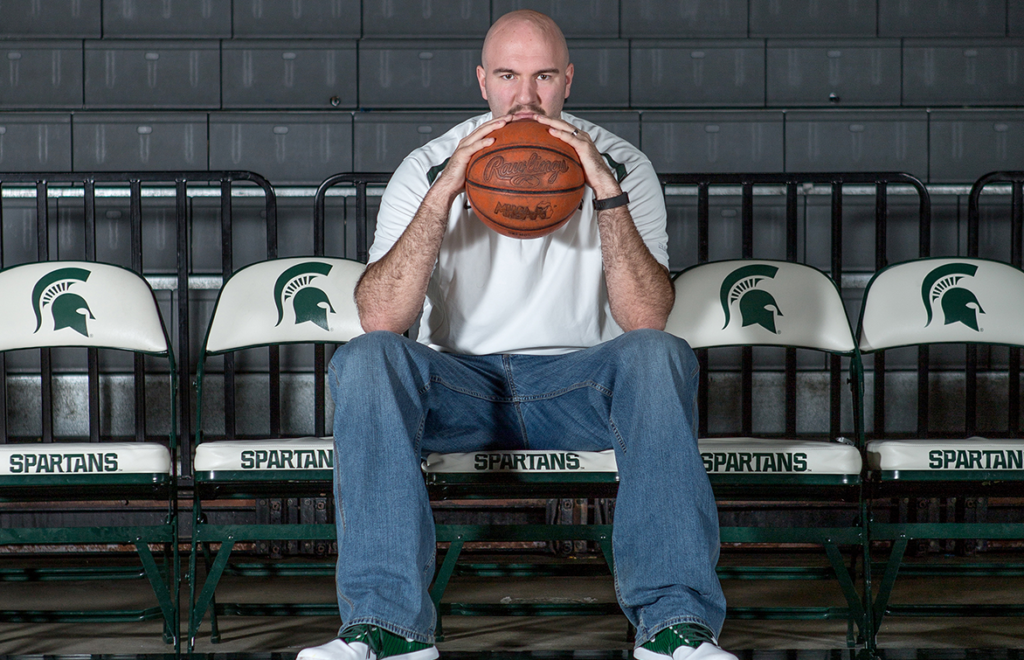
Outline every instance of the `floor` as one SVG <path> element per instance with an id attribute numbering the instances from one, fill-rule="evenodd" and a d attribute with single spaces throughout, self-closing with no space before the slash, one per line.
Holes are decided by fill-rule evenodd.
<path id="1" fill-rule="evenodd" d="M 443 654 L 455 660 L 510 655 L 557 659 L 627 660 L 629 648 L 626 619 L 620 615 L 531 617 L 446 616 L 444 641 L 438 645 Z M 889 618 L 884 621 L 878 639 L 886 660 L 1024 659 L 1024 620 L 1008 618 Z M 124 623 L 0 623 L 0 655 L 33 656 L 109 655 L 124 656 L 168 654 L 172 648 L 162 643 L 159 621 Z M 721 645 L 743 657 L 788 660 L 847 660 L 845 621 L 727 620 L 721 638 Z M 221 617 L 219 622 L 221 639 L 217 644 L 210 643 L 208 618 L 194 649 L 202 655 L 287 658 L 305 646 L 325 642 L 335 635 L 338 621 L 333 617 Z M 455 577 L 446 595 L 445 602 L 506 603 L 614 602 L 614 591 L 608 575 L 572 577 L 508 578 Z M 102 609 L 130 603 L 142 609 L 154 603 L 144 581 L 123 581 L 54 583 L 0 582 L 0 610 L 68 607 Z M 1024 603 L 1024 578 L 905 578 L 898 583 L 893 602 L 945 601 L 958 598 L 977 603 Z M 818 604 L 841 606 L 844 600 L 835 585 L 821 581 L 724 580 L 729 606 Z M 295 602 L 298 593 L 305 602 L 331 602 L 334 588 L 330 579 L 305 577 L 245 579 L 226 576 L 218 592 L 218 602 Z"/>

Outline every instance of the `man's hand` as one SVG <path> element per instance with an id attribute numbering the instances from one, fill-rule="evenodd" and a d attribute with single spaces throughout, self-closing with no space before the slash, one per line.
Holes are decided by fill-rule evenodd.
<path id="1" fill-rule="evenodd" d="M 666 268 L 656 261 L 645 244 L 634 223 L 628 207 L 620 206 L 595 213 L 601 240 L 604 273 L 612 316 L 621 328 L 626 331 L 643 328 L 663 330 L 674 300 L 674 290 Z M 622 191 L 614 174 L 587 133 L 560 119 L 536 115 L 537 121 L 548 126 L 550 133 L 575 149 L 583 166 L 586 182 L 594 191 L 594 199 L 606 199 L 620 195 Z"/>
<path id="2" fill-rule="evenodd" d="M 462 139 L 442 172 L 435 181 L 428 196 L 436 190 L 438 194 L 444 194 L 449 207 L 456 197 L 463 192 L 465 185 L 465 179 L 469 162 L 474 154 L 495 142 L 495 138 L 488 135 L 494 131 L 503 127 L 513 119 L 511 115 L 507 115 L 490 120 L 482 124 L 471 133 Z"/>
<path id="3" fill-rule="evenodd" d="M 568 123 L 559 118 L 552 118 L 537 114 L 534 118 L 539 122 L 548 126 L 551 134 L 574 148 L 579 156 L 584 172 L 586 183 L 595 191 L 595 199 L 605 199 L 619 195 L 622 191 L 615 176 L 587 133 Z"/>

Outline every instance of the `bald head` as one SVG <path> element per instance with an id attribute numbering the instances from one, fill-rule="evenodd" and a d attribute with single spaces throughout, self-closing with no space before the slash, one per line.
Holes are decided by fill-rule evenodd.
<path id="1" fill-rule="evenodd" d="M 486 36 L 482 50 L 481 63 L 477 70 L 482 95 L 495 117 L 507 114 L 535 113 L 553 117 L 559 116 L 565 99 L 569 96 L 573 70 L 564 36 L 555 22 L 546 15 L 530 10 L 520 10 L 503 15 L 491 27 Z"/>
<path id="2" fill-rule="evenodd" d="M 482 51 L 482 63 L 485 69 L 488 68 L 488 61 L 493 58 L 495 50 L 507 40 L 521 38 L 525 35 L 530 34 L 550 47 L 557 53 L 563 69 L 569 64 L 569 56 L 567 44 L 562 32 L 553 19 L 541 13 L 531 10 L 518 10 L 503 15 L 494 22 L 486 35 Z"/>

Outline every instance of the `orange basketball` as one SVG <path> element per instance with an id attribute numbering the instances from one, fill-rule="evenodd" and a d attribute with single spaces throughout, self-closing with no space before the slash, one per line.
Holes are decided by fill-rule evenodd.
<path id="1" fill-rule="evenodd" d="M 496 139 L 493 144 L 474 154 L 468 165 L 465 187 L 470 204 L 476 214 L 487 226 L 504 235 L 516 238 L 534 238 L 546 235 L 563 225 L 579 208 L 584 192 L 584 173 L 576 151 L 569 145 L 549 134 L 547 126 L 533 120 L 517 120 L 489 134 Z"/>

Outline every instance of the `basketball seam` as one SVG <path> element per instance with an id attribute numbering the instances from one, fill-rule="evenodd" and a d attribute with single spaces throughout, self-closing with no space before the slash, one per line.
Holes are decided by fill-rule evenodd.
<path id="1" fill-rule="evenodd" d="M 572 193 L 585 188 L 585 183 L 572 188 L 558 189 L 532 190 L 526 190 L 492 187 L 473 182 L 466 180 L 466 186 L 489 191 L 507 193 L 515 195 L 551 195 L 563 193 Z"/>
<path id="2" fill-rule="evenodd" d="M 477 154 L 471 160 L 470 167 L 472 167 L 477 161 L 500 152 L 518 149 L 536 149 L 559 155 L 573 162 L 582 169 L 582 164 L 580 160 L 562 151 L 549 147 L 538 145 L 513 144 L 511 145 L 503 146 L 496 149 L 486 151 L 483 155 Z"/>

